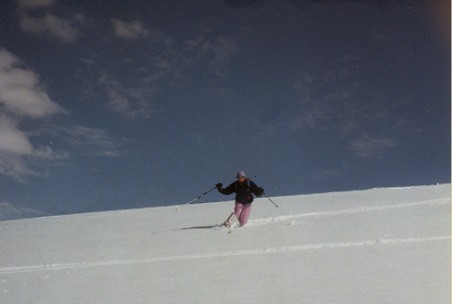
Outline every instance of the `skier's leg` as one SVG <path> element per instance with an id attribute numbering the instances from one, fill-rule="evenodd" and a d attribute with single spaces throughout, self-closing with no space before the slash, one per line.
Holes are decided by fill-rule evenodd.
<path id="1" fill-rule="evenodd" d="M 251 212 L 251 208 L 252 204 L 248 204 L 246 205 L 242 205 L 242 209 L 241 212 L 240 217 L 238 217 L 239 222 L 240 226 L 244 226 L 248 221 Z"/>
<path id="2" fill-rule="evenodd" d="M 235 205 L 234 212 L 237 218 L 240 219 L 241 214 L 243 209 L 243 204 L 242 204 L 238 202 L 236 202 Z"/>

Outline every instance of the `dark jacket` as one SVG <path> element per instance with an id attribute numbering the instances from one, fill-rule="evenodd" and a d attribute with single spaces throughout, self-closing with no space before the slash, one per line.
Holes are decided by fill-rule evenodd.
<path id="1" fill-rule="evenodd" d="M 250 204 L 253 202 L 254 198 L 253 194 L 257 196 L 260 196 L 264 194 L 264 189 L 257 186 L 252 180 L 246 179 L 245 181 L 241 182 L 237 180 L 225 188 L 221 187 L 217 188 L 219 192 L 225 195 L 229 195 L 233 193 L 237 194 L 235 197 L 235 201 L 243 204 Z"/>

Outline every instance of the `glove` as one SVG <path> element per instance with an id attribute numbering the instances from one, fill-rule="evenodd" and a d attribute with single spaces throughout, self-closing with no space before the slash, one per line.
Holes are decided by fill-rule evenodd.
<path id="1" fill-rule="evenodd" d="M 265 195 L 264 190 L 263 188 L 258 188 L 256 192 L 256 195 L 259 197 Z"/>
<path id="2" fill-rule="evenodd" d="M 223 186 L 223 184 L 221 183 L 217 183 L 216 186 L 217 189 L 221 189 Z"/>

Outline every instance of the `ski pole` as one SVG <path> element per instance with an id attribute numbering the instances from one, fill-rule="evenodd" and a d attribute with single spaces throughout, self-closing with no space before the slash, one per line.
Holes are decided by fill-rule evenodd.
<path id="1" fill-rule="evenodd" d="M 192 203 L 198 200 L 205 195 L 212 191 L 216 189 L 216 186 L 213 187 L 213 188 L 203 193 L 197 197 L 185 204 L 187 205 Z"/>
<path id="2" fill-rule="evenodd" d="M 264 194 L 263 196 L 267 198 L 275 207 L 279 208 L 279 207 L 268 195 Z M 255 176 L 251 177 L 253 178 L 257 177 Z M 251 178 L 249 179 L 251 180 Z"/>
<path id="3" fill-rule="evenodd" d="M 264 195 L 270 202 L 278 208 L 280 207 L 267 195 Z"/>

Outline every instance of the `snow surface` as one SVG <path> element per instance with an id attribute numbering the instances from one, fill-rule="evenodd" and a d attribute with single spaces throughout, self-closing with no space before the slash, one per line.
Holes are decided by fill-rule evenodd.
<path id="1" fill-rule="evenodd" d="M 223 303 L 371 303 L 408 303 L 443 304 L 451 302 L 451 260 L 450 219 L 451 185 L 443 185 L 382 189 L 273 198 L 280 208 L 275 207 L 265 198 L 256 199 L 248 226 L 234 229 L 229 234 L 226 228 L 215 227 L 230 214 L 234 202 L 212 203 L 49 217 L 0 222 L 0 300 L 1 304 L 42 303 L 112 304 L 117 303 Z"/>

